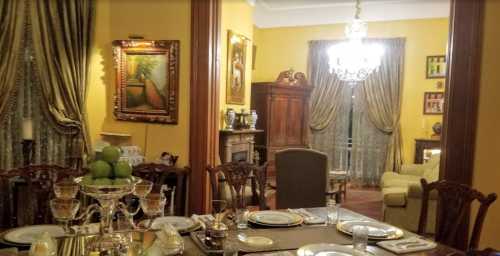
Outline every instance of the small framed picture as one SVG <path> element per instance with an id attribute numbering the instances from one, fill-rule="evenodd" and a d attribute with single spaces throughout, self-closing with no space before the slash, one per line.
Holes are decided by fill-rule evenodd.
<path id="1" fill-rule="evenodd" d="M 443 114 L 444 110 L 444 93 L 442 92 L 425 92 L 424 97 L 424 115 L 438 115 Z"/>
<path id="2" fill-rule="evenodd" d="M 441 79 L 446 77 L 446 56 L 444 55 L 439 55 L 437 56 L 427 56 L 426 67 L 426 78 L 429 79 Z"/>

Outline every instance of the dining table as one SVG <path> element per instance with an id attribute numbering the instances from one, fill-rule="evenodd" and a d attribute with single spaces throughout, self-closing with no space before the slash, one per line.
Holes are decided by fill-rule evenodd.
<path id="1" fill-rule="evenodd" d="M 236 227 L 228 229 L 228 239 L 235 239 L 239 234 L 264 236 L 273 240 L 275 245 L 270 247 L 253 252 L 249 250 L 245 250 L 244 246 L 238 249 L 240 255 L 246 254 L 250 256 L 269 255 L 288 255 L 292 256 L 296 255 L 297 249 L 308 244 L 321 243 L 335 244 L 347 246 L 352 246 L 352 237 L 341 232 L 334 226 L 328 226 L 324 224 L 302 224 L 296 226 L 281 228 L 266 228 L 250 224 L 247 229 L 238 230 Z M 465 252 L 457 250 L 448 246 L 438 243 L 435 248 L 428 250 L 410 253 L 400 254 L 396 254 L 380 247 L 373 241 L 368 242 L 367 250 L 371 255 L 382 256 L 394 256 L 398 255 L 409 256 L 458 256 L 465 255 Z M 189 256 L 197 256 L 212 255 L 206 252 L 201 247 L 193 238 L 193 234 L 186 233 L 182 237 L 184 244 L 184 250 L 182 255 Z M 79 246 L 75 239 L 79 239 L 78 235 L 69 236 L 56 238 L 58 246 L 58 255 L 72 256 L 81 255 L 76 252 L 68 253 L 68 251 L 75 251 L 68 247 L 75 246 Z M 341 207 L 340 221 L 355 220 L 378 221 Z M 328 211 L 326 207 L 320 207 L 318 208 L 310 208 L 304 209 L 316 216 L 326 219 Z M 402 238 L 419 237 L 419 235 L 405 230 Z M 18 255 L 28 255 L 26 248 L 20 248 Z M 7 255 L 11 256 L 16 254 L 3 254 L 0 250 L 0 256 Z M 0 237 L 0 244 L 5 243 L 2 237 Z M 142 237 L 148 236 L 147 231 Z M 7 242 L 3 247 L 9 247 Z M 148 231 L 152 236 L 154 232 Z"/>

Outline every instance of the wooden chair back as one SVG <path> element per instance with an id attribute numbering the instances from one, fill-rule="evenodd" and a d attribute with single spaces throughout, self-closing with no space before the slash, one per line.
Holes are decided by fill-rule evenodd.
<path id="1" fill-rule="evenodd" d="M 2 184 L 2 188 L 5 193 L 4 199 L 6 203 L 7 212 L 8 226 L 13 227 L 20 225 L 43 224 L 52 223 L 52 216 L 49 206 L 49 200 L 54 197 L 53 188 L 54 183 L 63 179 L 69 179 L 83 175 L 86 170 L 77 170 L 65 167 L 54 165 L 30 165 L 0 173 L 0 179 Z M 23 186 L 25 186 L 26 192 L 24 192 L 26 196 L 21 198 L 20 195 Z M 22 212 L 25 218 L 19 219 L 19 215 Z M 33 208 L 33 212 L 28 210 Z M 27 200 L 20 200 L 25 198 Z"/>
<path id="2" fill-rule="evenodd" d="M 477 200 L 480 205 L 477 213 L 469 243 L 466 249 L 470 250 L 474 250 L 478 248 L 482 228 L 489 206 L 496 200 L 497 196 L 494 192 L 486 196 L 480 192 L 466 185 L 447 181 L 439 181 L 428 183 L 425 179 L 421 179 L 421 183 L 423 192 L 422 199 L 422 204 L 418 230 L 418 234 L 425 235 L 429 200 L 430 193 L 435 190 L 438 194 L 439 207 L 436 227 L 435 240 L 446 245 L 460 249 L 464 248 L 463 244 L 457 241 L 458 228 L 466 219 L 470 211 L 472 202 Z"/>
<path id="3" fill-rule="evenodd" d="M 327 170 L 328 166 L 327 161 L 328 157 L 324 154 L 318 151 L 299 148 L 301 149 L 287 149 L 276 152 L 276 206 L 278 209 L 297 208 L 324 207 L 326 204 L 327 184 Z"/>
<path id="4" fill-rule="evenodd" d="M 221 200 L 224 187 L 226 183 L 231 194 L 231 205 L 233 209 L 240 208 L 244 208 L 248 205 L 245 199 L 245 190 L 249 181 L 251 181 L 251 186 L 253 202 L 251 203 L 258 203 L 259 209 L 263 210 L 267 208 L 265 196 L 267 179 L 267 163 L 260 166 L 243 161 L 225 163 L 215 167 L 206 167 L 209 174 L 212 192 L 212 200 Z M 223 186 L 219 186 L 224 182 Z M 258 202 L 254 201 L 256 198 Z"/>
<path id="5" fill-rule="evenodd" d="M 188 179 L 190 172 L 190 167 L 179 168 L 174 166 L 170 166 L 162 164 L 152 163 L 146 163 L 133 167 L 133 175 L 150 181 L 155 184 L 155 190 L 157 190 L 163 185 L 167 185 L 173 189 L 170 193 L 173 193 L 173 201 L 168 199 L 170 202 L 168 212 L 172 215 L 183 216 L 187 214 L 187 205 L 186 201 L 187 199 Z"/>

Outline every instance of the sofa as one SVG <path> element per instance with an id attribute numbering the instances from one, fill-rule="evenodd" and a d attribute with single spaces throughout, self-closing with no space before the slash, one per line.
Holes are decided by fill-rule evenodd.
<path id="1" fill-rule="evenodd" d="M 418 226 L 421 208 L 422 189 L 420 180 L 423 178 L 430 182 L 437 181 L 439 177 L 439 165 L 440 159 L 439 155 L 435 155 L 430 158 L 428 162 L 423 164 L 419 164 L 403 165 L 399 173 L 393 172 L 385 172 L 382 176 L 381 183 L 383 198 L 383 221 L 416 233 Z M 430 193 L 428 220 L 426 231 L 427 233 L 431 234 L 435 232 L 435 226 L 437 203 L 437 194 Z"/>

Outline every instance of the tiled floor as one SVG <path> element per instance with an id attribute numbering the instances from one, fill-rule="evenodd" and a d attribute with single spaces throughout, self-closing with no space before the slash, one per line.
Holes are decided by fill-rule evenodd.
<path id="1" fill-rule="evenodd" d="M 382 220 L 382 194 L 380 189 L 376 188 L 354 187 L 349 186 L 347 192 L 347 196 L 345 201 L 341 204 L 343 208 L 346 208 L 353 211 L 378 220 Z M 275 209 L 275 193 L 270 193 L 268 200 L 268 205 L 271 209 Z"/>

